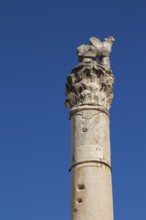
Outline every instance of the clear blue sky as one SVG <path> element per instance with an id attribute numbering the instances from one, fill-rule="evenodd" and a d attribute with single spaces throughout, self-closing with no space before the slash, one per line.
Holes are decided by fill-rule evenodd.
<path id="1" fill-rule="evenodd" d="M 146 153 L 146 85 L 146 27 L 146 5 L 145 1 L 118 1 L 76 0 L 72 1 L 64 0 L 60 1 L 36 0 L 0 0 L 0 7 L 0 220 L 69 220 L 70 210 L 70 175 L 68 171 L 70 164 L 70 122 L 68 118 L 68 110 L 63 107 L 65 98 L 64 94 L 66 78 L 74 66 L 78 64 L 75 51 L 77 46 L 88 43 L 89 36 L 96 36 L 102 40 L 112 34 L 116 39 L 111 60 L 112 69 L 115 76 L 114 98 L 111 110 L 111 138 L 114 198 L 115 220 L 128 220 L 146 219 L 146 173 L 145 169 Z"/>

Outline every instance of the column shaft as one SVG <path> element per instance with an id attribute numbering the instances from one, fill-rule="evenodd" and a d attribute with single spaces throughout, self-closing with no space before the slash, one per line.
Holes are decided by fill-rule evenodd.
<path id="1" fill-rule="evenodd" d="M 109 118 L 107 114 L 97 110 L 92 110 L 83 110 L 76 113 L 71 117 L 72 131 L 72 151 L 71 156 L 72 154 L 71 162 L 72 160 L 71 175 L 71 220 L 113 220 L 113 214 L 112 191 L 111 177 L 110 160 L 110 151 L 109 128 Z"/>

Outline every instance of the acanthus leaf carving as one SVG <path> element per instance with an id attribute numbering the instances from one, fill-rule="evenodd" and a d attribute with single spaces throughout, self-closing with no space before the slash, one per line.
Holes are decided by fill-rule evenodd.
<path id="1" fill-rule="evenodd" d="M 114 81 L 114 77 L 110 68 L 109 61 L 109 56 L 111 53 L 111 47 L 113 42 L 113 38 L 107 38 L 108 40 L 103 43 L 90 38 L 90 41 L 93 42 L 93 45 L 82 45 L 76 49 L 78 54 L 80 63 L 72 70 L 71 74 L 67 77 L 66 90 L 65 94 L 68 98 L 65 102 L 65 106 L 71 108 L 80 106 L 84 105 L 101 106 L 109 110 L 113 97 L 112 89 Z M 96 60 L 97 56 L 99 59 L 98 63 Z M 106 63 L 102 62 L 106 60 Z M 104 65 L 107 64 L 109 65 Z"/>

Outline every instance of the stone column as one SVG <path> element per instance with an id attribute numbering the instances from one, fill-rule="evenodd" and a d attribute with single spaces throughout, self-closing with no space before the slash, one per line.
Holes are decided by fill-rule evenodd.
<path id="1" fill-rule="evenodd" d="M 71 220 L 113 220 L 113 208 L 112 189 L 110 149 L 109 118 L 109 110 L 113 96 L 112 88 L 114 80 L 114 77 L 110 68 L 110 60 L 111 48 L 114 41 L 113 37 L 106 38 L 104 42 L 101 42 L 98 38 L 92 37 L 89 45 L 82 45 L 76 49 L 80 64 L 75 67 L 67 78 L 66 89 L 66 95 L 68 98 L 65 103 L 66 106 L 71 108 L 70 113 L 72 135 L 71 158 Z"/>

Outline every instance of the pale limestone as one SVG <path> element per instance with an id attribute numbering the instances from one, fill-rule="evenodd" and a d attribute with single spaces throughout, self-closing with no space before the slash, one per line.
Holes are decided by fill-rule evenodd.
<path id="1" fill-rule="evenodd" d="M 77 54 L 79 58 L 80 64 L 72 70 L 71 74 L 68 76 L 66 86 L 66 94 L 68 98 L 65 103 L 65 105 L 71 108 L 70 114 L 72 131 L 71 163 L 71 220 L 113 220 L 113 206 L 112 191 L 111 168 L 110 141 L 109 126 L 109 110 L 113 96 L 112 88 L 114 81 L 114 77 L 110 68 L 110 59 L 111 49 L 114 38 L 112 37 L 106 38 L 104 42 L 94 37 L 90 39 L 91 45 L 82 45 L 77 48 Z M 97 63 L 96 58 L 100 58 Z"/>

